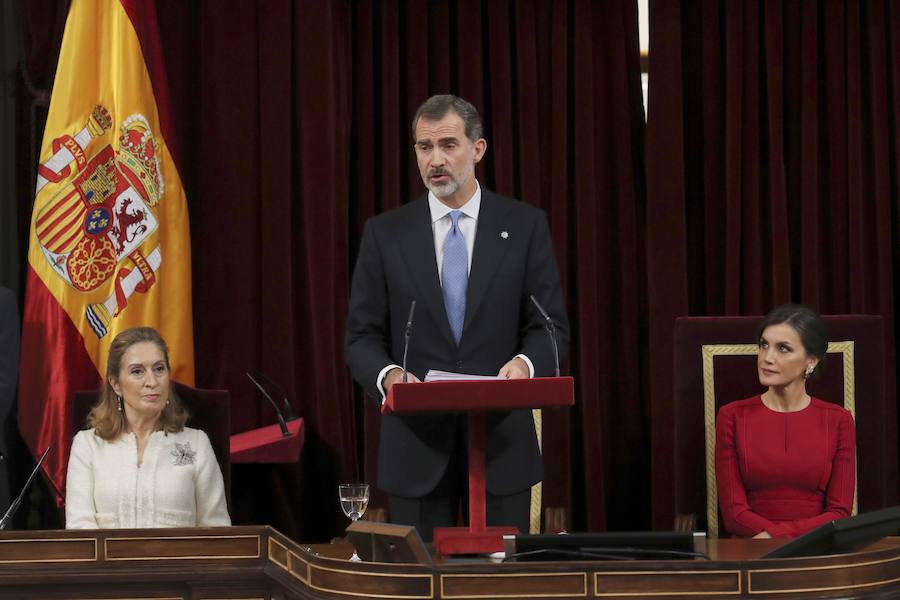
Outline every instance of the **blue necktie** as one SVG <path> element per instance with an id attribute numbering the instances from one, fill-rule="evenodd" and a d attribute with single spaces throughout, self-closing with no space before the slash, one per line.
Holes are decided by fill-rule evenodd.
<path id="1" fill-rule="evenodd" d="M 459 220 L 463 213 L 458 210 L 454 210 L 449 213 L 452 222 L 452 226 L 445 239 L 443 250 L 443 255 L 441 276 L 444 301 L 448 319 L 454 339 L 458 345 L 461 337 L 465 315 L 468 272 L 468 255 L 465 238 L 459 228 Z"/>

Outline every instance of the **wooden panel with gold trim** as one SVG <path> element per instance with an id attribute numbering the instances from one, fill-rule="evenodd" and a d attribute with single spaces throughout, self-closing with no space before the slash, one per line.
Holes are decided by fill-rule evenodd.
<path id="1" fill-rule="evenodd" d="M 594 592 L 596 597 L 653 597 L 658 596 L 719 597 L 740 596 L 742 592 L 741 570 L 680 570 L 674 569 L 662 571 L 606 571 L 594 573 Z"/>
<path id="2" fill-rule="evenodd" d="M 304 584 L 309 585 L 310 576 L 309 571 L 310 565 L 302 556 L 292 551 L 288 551 L 288 572 L 296 578 L 303 582 Z"/>
<path id="3" fill-rule="evenodd" d="M 821 593 L 839 591 L 846 592 L 887 586 L 900 582 L 900 555 L 864 560 L 858 554 L 845 558 L 833 557 L 831 561 L 819 559 L 786 561 L 796 563 L 796 566 L 773 568 L 748 568 L 748 593 L 752 595 L 767 594 L 778 594 Z"/>
<path id="4" fill-rule="evenodd" d="M 192 536 L 192 530 L 169 530 L 153 536 L 152 531 L 46 532 L 0 532 L 0 547 L 18 539 L 26 550 L 32 542 L 64 544 L 91 540 L 102 550 L 104 541 L 131 540 L 136 544 L 147 542 L 142 555 L 123 545 L 132 560 L 107 562 L 101 556 L 96 560 L 57 565 L 0 563 L 0 600 L 36 597 L 52 600 L 130 599 L 259 600 L 330 600 L 349 599 L 441 600 L 617 598 L 729 600 L 759 598 L 826 598 L 865 599 L 900 596 L 900 538 L 887 538 L 860 552 L 845 555 L 769 560 L 758 558 L 779 545 L 776 540 L 715 539 L 705 545 L 710 561 L 496 563 L 485 561 L 436 561 L 432 566 L 347 561 L 352 549 L 347 544 L 301 545 L 268 528 L 239 528 L 207 530 Z M 259 539 L 260 558 L 184 561 L 194 555 L 183 542 L 198 539 L 214 544 L 205 556 L 257 554 L 247 550 L 248 539 Z M 226 540 L 235 548 L 224 553 L 215 545 Z M 156 561 L 145 557 L 159 545 L 162 555 Z M 70 551 L 55 549 L 56 553 L 71 557 Z"/>
<path id="5" fill-rule="evenodd" d="M 587 572 L 583 572 L 499 573 L 440 574 L 441 599 L 465 600 L 484 599 L 565 598 L 584 598 L 588 596 L 588 581 Z"/>
<path id="6" fill-rule="evenodd" d="M 109 561 L 170 560 L 214 560 L 259 559 L 261 555 L 261 543 L 260 536 L 252 535 L 198 535 L 196 536 L 164 536 L 108 537 L 104 542 L 104 558 Z"/>
<path id="7" fill-rule="evenodd" d="M 6 539 L 0 540 L 0 564 L 55 563 L 89 562 L 98 560 L 98 546 L 96 538 L 61 538 L 28 538 Z"/>
<path id="8" fill-rule="evenodd" d="M 392 599 L 434 599 L 434 580 L 432 575 L 424 574 L 385 572 L 366 570 L 363 564 L 360 569 L 343 569 L 328 567 L 318 564 L 309 564 L 309 587 L 316 590 L 349 597 Z"/>
<path id="9" fill-rule="evenodd" d="M 267 548 L 269 560 L 281 567 L 285 570 L 289 570 L 288 561 L 288 548 L 278 540 L 273 537 L 269 537 L 268 542 L 268 548 Z"/>

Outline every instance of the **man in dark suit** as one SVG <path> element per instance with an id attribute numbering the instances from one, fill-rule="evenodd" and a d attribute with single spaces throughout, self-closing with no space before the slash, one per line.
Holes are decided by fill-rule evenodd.
<path id="1" fill-rule="evenodd" d="M 10 289 L 0 286 L 0 514 L 10 505 L 10 489 L 8 465 L 8 447 L 7 433 L 13 427 L 7 421 L 14 405 L 17 386 L 19 350 L 20 337 L 19 332 L 19 317 L 15 295 Z"/>
<path id="2" fill-rule="evenodd" d="M 412 300 L 418 301 L 408 355 L 409 379 L 417 382 L 431 369 L 515 379 L 554 374 L 554 356 L 539 313 L 528 298 L 533 293 L 557 325 L 560 353 L 567 352 L 569 329 L 545 213 L 527 204 L 496 195 L 478 184 L 473 171 L 487 149 L 478 112 L 471 104 L 453 95 L 433 96 L 419 108 L 412 123 L 417 162 L 428 194 L 399 208 L 372 218 L 366 225 L 353 278 L 346 339 L 346 358 L 354 378 L 374 398 L 382 400 L 392 385 L 401 379 L 405 324 Z M 415 525 L 426 540 L 431 539 L 433 527 L 454 525 L 465 483 L 465 421 L 462 415 L 446 414 L 408 417 L 389 415 L 382 417 L 378 465 L 378 486 L 388 494 L 391 522 Z M 487 524 L 512 525 L 528 532 L 531 486 L 541 480 L 544 473 L 530 410 L 489 414 L 486 447 Z"/>

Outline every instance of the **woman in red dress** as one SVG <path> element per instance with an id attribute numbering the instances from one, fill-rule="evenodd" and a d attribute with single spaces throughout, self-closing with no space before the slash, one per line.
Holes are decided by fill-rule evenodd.
<path id="1" fill-rule="evenodd" d="M 725 529 L 736 536 L 764 538 L 787 538 L 799 536 L 825 523 L 851 514 L 855 488 L 855 427 L 851 414 L 841 406 L 810 397 L 806 390 L 806 381 L 820 370 L 828 346 L 825 324 L 815 311 L 803 305 L 783 305 L 771 311 L 764 319 L 760 328 L 757 364 L 760 383 L 768 388 L 762 395 L 730 403 L 719 409 L 716 430 L 716 476 L 719 501 Z"/>

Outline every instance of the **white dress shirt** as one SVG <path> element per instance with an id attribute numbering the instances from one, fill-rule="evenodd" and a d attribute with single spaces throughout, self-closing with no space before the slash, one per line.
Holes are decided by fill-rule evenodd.
<path id="1" fill-rule="evenodd" d="M 458 209 L 454 209 L 444 204 L 429 190 L 428 197 L 435 248 L 436 266 L 442 284 L 442 272 L 443 249 L 446 238 L 452 227 L 451 211 L 459 209 L 463 214 L 457 223 L 466 243 L 468 264 L 468 272 L 471 273 L 474 247 L 482 196 L 480 185 L 476 179 L 476 189 L 474 193 L 466 203 Z M 383 381 L 387 373 L 394 368 L 403 368 L 395 364 L 390 364 L 381 370 L 377 378 L 377 386 L 382 394 L 382 403 L 385 397 L 385 391 L 383 387 Z M 529 372 L 529 377 L 534 377 L 534 368 L 530 359 L 522 353 L 516 356 L 522 359 L 527 365 Z"/>

